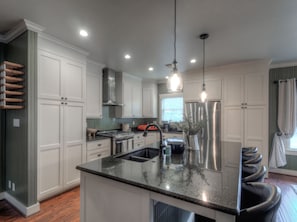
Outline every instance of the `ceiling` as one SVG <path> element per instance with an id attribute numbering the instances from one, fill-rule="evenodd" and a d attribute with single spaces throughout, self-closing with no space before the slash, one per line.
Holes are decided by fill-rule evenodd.
<path id="1" fill-rule="evenodd" d="M 174 0 L 59 0 L 0 0 L 0 33 L 3 34 L 18 23 L 24 18 L 45 27 L 44 32 L 89 52 L 91 59 L 104 64 L 114 69 L 146 78 L 160 79 L 168 75 L 169 69 L 164 65 L 173 62 L 173 48 Z M 297 61 L 297 0 L 264 0 L 258 1 L 236 0 L 177 0 L 177 53 L 178 69 L 183 72 L 194 69 L 201 68 L 202 62 L 202 40 L 196 37 L 205 32 L 211 35 L 206 41 L 206 66 L 213 66 L 258 59 L 272 59 L 273 63 Z M 85 38 L 79 36 L 78 31 L 83 28 L 89 32 L 89 36 Z M 130 53 L 132 57 L 129 61 L 123 58 L 124 53 Z M 193 65 L 189 62 L 191 58 L 197 58 L 197 63 Z M 149 66 L 155 67 L 153 72 L 148 71 Z"/>

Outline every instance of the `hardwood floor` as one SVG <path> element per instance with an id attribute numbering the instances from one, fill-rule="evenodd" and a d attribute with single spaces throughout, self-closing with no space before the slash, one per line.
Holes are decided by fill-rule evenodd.
<path id="1" fill-rule="evenodd" d="M 80 192 L 79 187 L 77 187 L 63 194 L 57 196 L 45 201 L 41 202 L 40 207 L 41 211 L 29 217 L 25 218 L 15 209 L 8 203 L 4 200 L 0 201 L 0 222 L 80 222 L 80 204 L 79 200 L 80 196 Z"/>
<path id="2" fill-rule="evenodd" d="M 280 187 L 280 188 L 282 192 L 282 201 L 278 211 L 277 220 L 277 222 L 296 222 L 297 220 L 297 177 L 287 176 L 278 174 L 270 173 L 269 178 L 265 180 L 265 182 L 274 184 Z"/>
<path id="3" fill-rule="evenodd" d="M 58 196 L 52 198 L 48 200 L 41 202 L 41 211 L 36 214 L 31 216 L 27 218 L 24 217 L 8 203 L 4 200 L 0 201 L 0 222 L 80 222 L 79 216 L 80 206 L 79 200 L 80 196 L 79 187 L 76 188 Z M 281 188 L 282 192 L 282 202 L 279 209 L 277 222 L 297 222 L 297 177 L 288 176 L 277 174 L 269 173 L 269 179 L 264 180 L 269 183 L 275 184 Z"/>

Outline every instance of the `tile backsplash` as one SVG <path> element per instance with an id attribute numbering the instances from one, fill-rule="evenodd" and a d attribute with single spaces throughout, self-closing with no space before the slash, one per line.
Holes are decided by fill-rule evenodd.
<path id="1" fill-rule="evenodd" d="M 95 128 L 100 130 L 104 130 L 121 129 L 121 124 L 124 123 L 129 123 L 131 129 L 133 126 L 133 121 L 135 122 L 134 127 L 137 127 L 139 124 L 150 123 L 157 120 L 156 118 L 114 118 L 114 107 L 104 106 L 103 107 L 102 114 L 103 118 L 101 119 L 87 119 L 87 128 Z"/>

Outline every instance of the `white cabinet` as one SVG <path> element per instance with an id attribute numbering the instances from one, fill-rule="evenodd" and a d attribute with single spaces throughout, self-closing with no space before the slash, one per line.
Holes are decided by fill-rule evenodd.
<path id="1" fill-rule="evenodd" d="M 138 133 L 134 135 L 134 149 L 137 149 L 143 147 L 145 144 L 145 137 L 143 137 L 143 133 Z"/>
<path id="2" fill-rule="evenodd" d="M 259 152 L 263 155 L 262 163 L 267 166 L 268 164 L 268 86 L 268 71 L 266 74 L 262 73 L 256 73 L 241 75 L 232 75 L 224 77 L 223 102 L 223 125 L 222 136 L 224 141 L 230 141 L 241 142 L 243 146 L 256 146 L 259 148 Z"/>
<path id="3" fill-rule="evenodd" d="M 76 166 L 84 162 L 86 158 L 85 139 L 84 103 L 66 102 L 51 100 L 40 99 L 38 103 L 38 112 L 39 114 L 38 123 L 38 199 L 40 200 L 54 195 L 79 184 L 79 171 L 75 169 Z"/>
<path id="4" fill-rule="evenodd" d="M 158 99 L 157 84 L 153 83 L 144 83 L 143 81 L 142 96 L 142 109 L 143 117 L 148 118 L 157 118 L 158 113 L 157 112 L 157 103 Z"/>
<path id="5" fill-rule="evenodd" d="M 163 139 L 174 138 L 183 139 L 183 133 L 163 133 Z"/>
<path id="6" fill-rule="evenodd" d="M 61 100 L 59 99 L 64 99 L 69 101 L 84 102 L 85 96 L 85 64 L 70 60 L 60 56 L 39 49 L 38 66 L 38 75 L 39 79 L 38 86 L 38 98 Z"/>
<path id="7" fill-rule="evenodd" d="M 116 117 L 121 118 L 135 118 L 142 117 L 142 84 L 141 79 L 138 78 L 130 75 L 129 74 L 125 74 L 117 73 L 118 77 L 120 75 L 122 76 L 116 78 L 122 81 L 122 86 L 120 90 L 118 90 L 117 95 L 118 100 L 119 98 L 119 103 L 123 104 L 124 105 L 120 107 L 116 107 Z"/>
<path id="8" fill-rule="evenodd" d="M 202 91 L 202 81 L 195 81 L 197 80 L 192 81 L 186 80 L 188 81 L 184 81 L 183 97 L 185 102 L 190 101 L 199 101 L 200 99 L 200 95 Z M 212 80 L 206 80 L 205 82 L 206 86 L 207 98 L 209 100 L 221 100 L 222 96 L 222 81 L 219 79 L 216 79 Z"/>
<path id="9" fill-rule="evenodd" d="M 102 70 L 105 66 L 94 62 L 88 61 L 87 64 L 86 86 L 86 117 L 89 118 L 102 118 Z"/>
<path id="10" fill-rule="evenodd" d="M 38 174 L 38 184 L 37 188 L 38 194 L 38 199 L 41 200 L 52 196 L 78 185 L 80 181 L 80 175 L 78 170 L 76 170 L 76 166 L 86 161 L 86 147 L 85 136 L 86 123 L 85 119 L 86 59 L 80 61 L 64 55 L 58 51 L 54 53 L 42 49 L 44 45 L 39 46 L 38 55 L 38 164 L 37 168 Z M 72 52 L 74 57 L 78 53 Z"/>
<path id="11" fill-rule="evenodd" d="M 103 158 L 111 155 L 111 139 L 107 138 L 102 140 L 94 141 L 87 142 L 87 161 L 91 161 L 97 159 Z"/>

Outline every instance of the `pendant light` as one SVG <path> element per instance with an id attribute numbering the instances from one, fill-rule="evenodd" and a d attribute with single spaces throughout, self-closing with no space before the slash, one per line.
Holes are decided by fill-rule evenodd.
<path id="1" fill-rule="evenodd" d="M 172 65 L 172 69 L 171 74 L 168 79 L 167 86 L 168 90 L 172 92 L 181 91 L 183 87 L 182 79 L 181 78 L 180 73 L 178 73 L 176 57 L 176 1 L 178 0 L 174 0 L 174 59 Z"/>
<path id="2" fill-rule="evenodd" d="M 200 39 L 203 40 L 203 78 L 202 91 L 200 95 L 201 101 L 201 102 L 205 102 L 207 97 L 206 89 L 205 84 L 205 38 L 206 40 L 209 36 L 209 34 L 205 33 L 200 35 Z"/>

